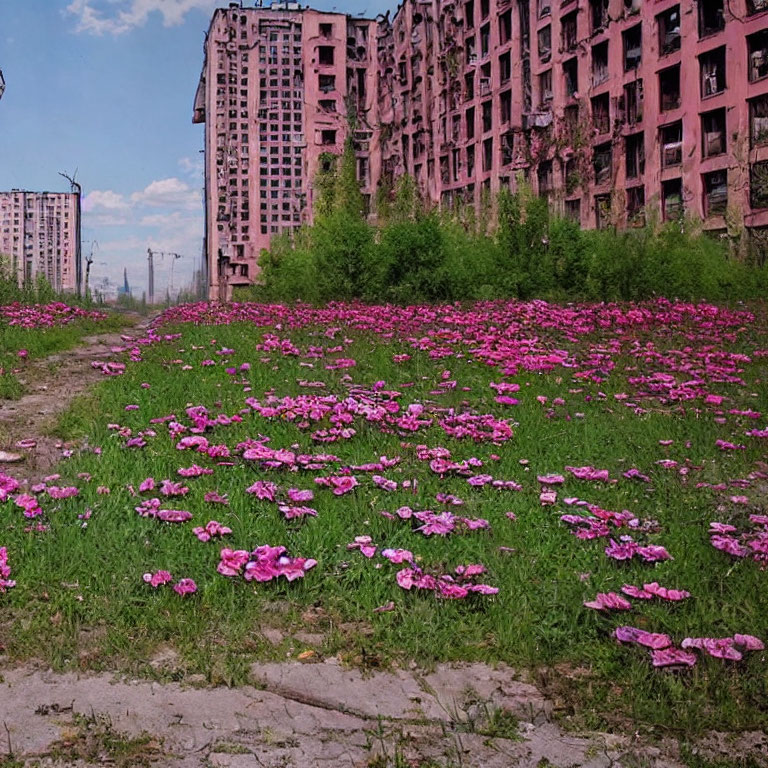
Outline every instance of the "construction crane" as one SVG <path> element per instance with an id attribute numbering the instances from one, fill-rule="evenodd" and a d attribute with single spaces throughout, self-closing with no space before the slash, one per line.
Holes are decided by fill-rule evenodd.
<path id="1" fill-rule="evenodd" d="M 150 305 L 154 303 L 154 256 L 164 257 L 168 256 L 172 258 L 170 275 L 169 294 L 173 287 L 173 271 L 176 260 L 183 258 L 185 257 L 181 254 L 173 252 L 158 251 L 147 248 L 148 266 L 148 302 Z"/>

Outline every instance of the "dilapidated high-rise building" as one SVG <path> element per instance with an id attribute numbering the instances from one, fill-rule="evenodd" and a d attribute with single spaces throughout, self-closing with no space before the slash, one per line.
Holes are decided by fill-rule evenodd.
<path id="1" fill-rule="evenodd" d="M 444 207 L 464 204 L 491 211 L 497 192 L 522 178 L 557 211 L 588 227 L 629 226 L 691 214 L 713 233 L 746 232 L 755 243 L 768 242 L 768 0 L 404 0 L 395 13 L 371 21 L 315 12 L 284 3 L 267 8 L 217 10 L 206 45 L 207 58 L 196 113 L 206 126 L 208 243 L 211 295 L 216 296 L 222 275 L 230 284 L 253 281 L 256 256 L 272 234 L 311 218 L 313 178 L 324 150 L 339 151 L 347 131 L 346 106 L 351 96 L 357 125 L 358 171 L 368 198 L 406 173 L 413 175 L 427 199 Z M 287 173 L 289 156 L 301 175 Z"/>
<path id="2" fill-rule="evenodd" d="M 80 267 L 78 260 L 78 246 L 80 233 L 79 194 L 72 193 L 33 192 L 14 190 L 0 193 L 0 268 L 10 275 L 15 275 L 19 285 L 31 285 L 42 275 L 57 292 L 77 293 L 79 289 Z"/>
<path id="3" fill-rule="evenodd" d="M 274 3 L 270 8 L 245 8 L 233 2 L 229 8 L 215 11 L 205 43 L 205 62 L 195 103 L 194 122 L 205 123 L 206 247 L 210 298 L 227 297 L 234 286 L 252 284 L 258 270 L 257 261 L 261 249 L 268 247 L 271 236 L 312 220 L 313 180 L 327 153 L 340 154 L 352 124 L 364 195 L 369 201 L 376 180 L 376 61 L 370 42 L 376 39 L 377 22 L 299 8 L 299 3 Z"/>

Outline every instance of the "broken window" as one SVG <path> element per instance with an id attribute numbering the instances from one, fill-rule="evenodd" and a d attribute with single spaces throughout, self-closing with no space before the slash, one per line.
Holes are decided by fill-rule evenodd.
<path id="1" fill-rule="evenodd" d="M 567 52 L 571 51 L 576 47 L 577 41 L 577 11 L 574 11 L 562 17 L 561 24 L 561 40 L 563 50 Z"/>
<path id="2" fill-rule="evenodd" d="M 511 90 L 507 90 L 499 95 L 501 124 L 507 124 L 511 121 L 512 107 L 512 94 Z"/>
<path id="3" fill-rule="evenodd" d="M 538 0 L 538 14 L 539 18 L 543 18 L 551 13 L 551 0 Z"/>
<path id="4" fill-rule="evenodd" d="M 610 141 L 594 147 L 593 162 L 593 168 L 595 176 L 595 184 L 600 185 L 610 182 L 612 173 L 612 147 Z"/>
<path id="5" fill-rule="evenodd" d="M 563 63 L 563 69 L 566 94 L 568 98 L 574 97 L 578 90 L 578 59 L 575 57 Z"/>
<path id="6" fill-rule="evenodd" d="M 753 164 L 750 168 L 750 204 L 752 208 L 768 208 L 768 161 L 761 161 Z"/>
<path id="7" fill-rule="evenodd" d="M 538 32 L 538 52 L 539 58 L 542 63 L 548 62 L 551 57 L 551 25 L 547 25 Z"/>
<path id="8" fill-rule="evenodd" d="M 553 164 L 551 160 L 540 162 L 537 170 L 538 192 L 540 196 L 547 196 L 554 189 L 553 174 Z"/>
<path id="9" fill-rule="evenodd" d="M 467 158 L 467 172 L 468 176 L 472 177 L 475 172 L 475 145 L 471 145 L 466 148 Z"/>
<path id="10" fill-rule="evenodd" d="M 764 95 L 754 99 L 749 102 L 750 116 L 750 141 L 752 147 L 759 146 L 768 145 L 768 95 Z"/>
<path id="11" fill-rule="evenodd" d="M 452 173 L 453 181 L 458 181 L 461 173 L 462 168 L 461 159 L 461 153 L 460 149 L 453 149 L 452 152 Z"/>
<path id="12" fill-rule="evenodd" d="M 608 65 L 608 40 L 592 47 L 592 87 L 598 86 L 607 80 L 609 76 Z"/>
<path id="13" fill-rule="evenodd" d="M 489 100 L 482 103 L 481 108 L 482 129 L 483 129 L 484 134 L 492 129 L 492 101 Z"/>
<path id="14" fill-rule="evenodd" d="M 592 115 L 593 126 L 598 134 L 604 134 L 610 132 L 610 116 L 609 95 L 607 92 L 591 99 Z"/>
<path id="15" fill-rule="evenodd" d="M 321 144 L 325 146 L 336 145 L 336 140 L 337 130 L 326 129 L 321 131 Z"/>
<path id="16" fill-rule="evenodd" d="M 623 102 L 625 123 L 633 125 L 642 121 L 643 113 L 643 83 L 642 79 L 638 79 L 624 86 Z"/>
<path id="17" fill-rule="evenodd" d="M 597 229 L 605 229 L 611 225 L 611 198 L 610 194 L 601 194 L 594 197 L 596 224 Z"/>
<path id="18" fill-rule="evenodd" d="M 323 75 L 322 73 L 319 77 L 319 90 L 323 93 L 328 93 L 332 92 L 336 90 L 336 75 Z"/>
<path id="19" fill-rule="evenodd" d="M 721 154 L 726 151 L 726 113 L 725 108 L 722 108 L 701 114 L 702 146 L 702 156 L 705 158 Z"/>
<path id="20" fill-rule="evenodd" d="M 503 166 L 509 165 L 513 161 L 514 145 L 514 134 L 511 130 L 501 136 L 501 162 Z"/>
<path id="21" fill-rule="evenodd" d="M 747 37 L 748 57 L 748 65 L 749 79 L 751 82 L 762 78 L 768 75 L 768 30 L 761 30 L 761 31 Z"/>
<path id="22" fill-rule="evenodd" d="M 440 173 L 441 181 L 444 185 L 450 183 L 450 173 L 449 158 L 447 155 L 440 158 Z"/>
<path id="23" fill-rule="evenodd" d="M 679 4 L 656 16 L 659 39 L 659 49 L 661 55 L 669 54 L 680 49 L 681 42 L 680 25 L 680 9 Z"/>
<path id="24" fill-rule="evenodd" d="M 483 141 L 483 171 L 486 172 L 491 171 L 493 166 L 493 138 L 492 137 Z"/>
<path id="25" fill-rule="evenodd" d="M 752 15 L 768 10 L 768 0 L 747 0 L 747 14 Z"/>
<path id="26" fill-rule="evenodd" d="M 668 168 L 682 164 L 682 120 L 660 127 L 661 168 Z"/>
<path id="27" fill-rule="evenodd" d="M 481 58 L 485 58 L 489 54 L 490 48 L 490 30 L 491 32 L 490 22 L 481 28 L 480 33 L 480 38 Z"/>
<path id="28" fill-rule="evenodd" d="M 510 9 L 499 15 L 499 34 L 500 44 L 503 45 L 509 42 L 512 37 L 512 10 Z"/>
<path id="29" fill-rule="evenodd" d="M 582 180 L 577 161 L 573 157 L 572 159 L 567 160 L 565 166 L 565 189 L 566 195 L 572 195 L 582 183 Z"/>
<path id="30" fill-rule="evenodd" d="M 565 200 L 565 217 L 578 223 L 580 223 L 581 217 L 581 199 L 577 199 L 573 200 Z"/>
<path id="31" fill-rule="evenodd" d="M 608 11 L 608 0 L 590 0 L 591 22 L 591 30 L 593 34 L 607 25 L 609 20 Z"/>
<path id="32" fill-rule="evenodd" d="M 329 100 L 320 100 L 319 104 L 321 111 L 329 113 L 336 113 L 336 99 L 331 99 Z"/>
<path id="33" fill-rule="evenodd" d="M 475 109 L 476 108 L 472 107 L 467 110 L 466 115 L 466 139 L 473 139 L 475 134 Z"/>
<path id="34" fill-rule="evenodd" d="M 638 24 L 622 33 L 624 61 L 624 72 L 639 68 L 642 58 L 642 25 Z"/>
<path id="35" fill-rule="evenodd" d="M 319 26 L 320 36 L 326 39 L 329 39 L 333 37 L 333 24 L 329 23 L 321 23 Z"/>
<path id="36" fill-rule="evenodd" d="M 501 83 L 505 83 L 509 81 L 511 77 L 511 71 L 512 67 L 511 62 L 511 51 L 508 51 L 499 57 L 499 70 Z"/>
<path id="37" fill-rule="evenodd" d="M 645 159 L 644 134 L 642 132 L 630 135 L 625 138 L 625 156 L 626 178 L 637 178 L 643 175 L 645 168 Z"/>
<path id="38" fill-rule="evenodd" d="M 727 170 L 723 170 L 702 175 L 704 196 L 703 203 L 704 217 L 718 216 L 722 216 L 726 213 L 728 201 L 727 174 Z"/>
<path id="39" fill-rule="evenodd" d="M 322 66 L 334 66 L 334 52 L 335 50 L 333 46 L 318 46 L 318 63 Z"/>
<path id="40" fill-rule="evenodd" d="M 626 189 L 627 203 L 627 223 L 631 226 L 643 226 L 645 223 L 645 190 L 644 186 L 637 186 Z"/>
<path id="41" fill-rule="evenodd" d="M 490 0 L 481 0 L 481 20 L 487 19 L 490 14 Z"/>
<path id="42" fill-rule="evenodd" d="M 491 93 L 491 63 L 489 62 L 481 66 L 479 85 L 479 91 L 481 96 L 487 95 Z"/>
<path id="43" fill-rule="evenodd" d="M 540 105 L 544 106 L 553 100 L 552 84 L 552 71 L 551 69 L 544 72 L 539 75 L 539 85 Z"/>
<path id="44" fill-rule="evenodd" d="M 698 30 L 700 38 L 717 33 L 725 28 L 724 4 L 724 0 L 698 0 L 697 4 L 698 8 Z"/>
<path id="45" fill-rule="evenodd" d="M 369 182 L 369 159 L 366 157 L 361 157 L 357 159 L 357 178 L 361 186 L 366 187 Z"/>
<path id="46" fill-rule="evenodd" d="M 662 70 L 659 74 L 660 106 L 661 111 L 668 111 L 680 107 L 680 64 Z"/>
<path id="47" fill-rule="evenodd" d="M 682 178 L 677 178 L 662 182 L 662 214 L 663 220 L 668 221 L 679 220 L 683 214 Z"/>
<path id="48" fill-rule="evenodd" d="M 699 58 L 700 66 L 701 88 L 701 94 L 703 98 L 717 94 L 726 89 L 726 48 L 723 46 L 703 54 Z"/>
<path id="49" fill-rule="evenodd" d="M 474 99 L 474 91 L 475 73 L 470 71 L 465 77 L 465 99 L 470 100 Z"/>
<path id="50" fill-rule="evenodd" d="M 471 37 L 466 39 L 466 62 L 467 66 L 473 66 L 477 64 L 477 57 L 475 45 L 475 37 Z"/>
<path id="51" fill-rule="evenodd" d="M 465 7 L 465 13 L 466 27 L 469 29 L 474 28 L 475 6 L 474 0 L 467 0 Z"/>

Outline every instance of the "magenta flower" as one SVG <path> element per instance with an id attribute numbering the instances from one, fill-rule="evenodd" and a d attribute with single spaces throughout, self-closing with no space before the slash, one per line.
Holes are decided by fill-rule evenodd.
<path id="1" fill-rule="evenodd" d="M 145 573 L 143 576 L 143 581 L 149 584 L 155 589 L 160 586 L 168 583 L 172 581 L 172 575 L 167 570 L 160 570 L 155 573 Z"/>
<path id="2" fill-rule="evenodd" d="M 347 545 L 347 549 L 350 550 L 358 549 L 367 558 L 373 558 L 378 548 L 374 545 L 370 536 L 364 535 L 362 536 L 356 536 L 353 542 Z"/>
<path id="3" fill-rule="evenodd" d="M 252 485 L 246 489 L 246 493 L 254 495 L 259 499 L 273 502 L 277 491 L 277 487 L 274 483 L 267 481 L 257 481 Z"/>
<path id="4" fill-rule="evenodd" d="M 682 666 L 692 667 L 696 664 L 697 658 L 694 654 L 678 648 L 671 647 L 663 649 L 655 649 L 651 651 L 652 665 L 655 667 Z"/>
<path id="5" fill-rule="evenodd" d="M 192 514 L 188 511 L 165 509 L 159 509 L 156 513 L 156 517 L 162 521 L 166 522 L 179 523 L 186 522 L 192 518 Z"/>
<path id="6" fill-rule="evenodd" d="M 10 567 L 8 564 L 8 556 L 6 547 L 0 547 L 0 594 L 16 586 L 16 582 L 10 579 L 11 571 Z"/>
<path id="7" fill-rule="evenodd" d="M 620 626 L 613 632 L 616 639 L 622 642 L 629 643 L 635 643 L 653 649 L 663 649 L 672 645 L 672 640 L 667 634 L 652 633 L 629 626 Z"/>
<path id="8" fill-rule="evenodd" d="M 190 578 L 182 578 L 173 587 L 174 591 L 181 596 L 193 594 L 197 591 L 197 584 Z"/>
<path id="9" fill-rule="evenodd" d="M 193 529 L 193 532 L 201 542 L 207 542 L 211 540 L 211 538 L 223 536 L 232 533 L 231 529 L 214 520 L 207 523 L 204 527 L 197 527 Z"/>
<path id="10" fill-rule="evenodd" d="M 598 593 L 594 600 L 582 603 L 586 607 L 601 611 L 610 610 L 632 610 L 632 604 L 626 599 L 614 592 L 607 593 Z"/>

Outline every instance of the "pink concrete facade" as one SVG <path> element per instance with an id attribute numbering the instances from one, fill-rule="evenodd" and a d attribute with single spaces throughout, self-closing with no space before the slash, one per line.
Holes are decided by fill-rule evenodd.
<path id="1" fill-rule="evenodd" d="M 272 236 L 311 221 L 314 192 L 312 183 L 325 153 L 340 154 L 348 133 L 348 104 L 356 115 L 355 141 L 365 194 L 370 195 L 374 184 L 370 160 L 375 125 L 376 69 L 369 41 L 375 38 L 376 23 L 339 14 L 302 10 L 294 3 L 281 3 L 265 9 L 241 8 L 239 2 L 215 11 L 205 45 L 205 63 L 195 103 L 194 122 L 205 122 L 206 229 L 209 293 L 210 298 L 228 298 L 234 286 L 251 284 L 257 277 L 259 251 L 268 247 Z"/>
<path id="2" fill-rule="evenodd" d="M 380 17 L 374 22 L 307 10 L 235 9 L 216 11 L 211 28 L 197 119 L 209 116 L 206 131 L 211 296 L 218 296 L 219 275 L 227 273 L 229 284 L 254 281 L 256 256 L 277 230 L 311 220 L 312 182 L 322 152 L 340 150 L 346 127 L 342 105 L 354 86 L 365 93 L 358 106 L 359 173 L 368 198 L 406 172 L 414 176 L 427 199 L 444 207 L 470 203 L 481 214 L 502 187 L 515 188 L 521 176 L 561 214 L 573 217 L 584 227 L 626 226 L 687 215 L 702 219 L 705 229 L 732 235 L 746 230 L 756 242 L 768 243 L 768 0 L 418 0 L 404 0 L 392 19 Z M 231 201 L 225 184 L 216 185 L 222 137 L 211 122 L 218 108 L 214 86 L 238 44 L 256 45 L 258 77 L 271 79 L 266 97 L 274 97 L 272 60 L 263 60 L 270 40 L 251 38 L 251 31 L 291 20 L 295 70 L 301 65 L 304 106 L 301 125 L 304 138 L 298 220 L 277 219 L 269 199 L 266 222 L 252 204 L 250 215 L 251 241 L 241 261 L 226 255 L 227 226 L 214 220 Z M 249 173 L 255 191 L 264 186 L 265 157 L 282 156 L 291 136 L 271 130 L 264 89 L 253 80 L 242 112 L 253 152 L 263 161 Z M 225 146 L 238 131 L 227 131 L 223 120 Z M 327 108 L 332 93 L 336 114 Z M 242 275 L 236 264 L 248 264 Z"/>
<path id="3" fill-rule="evenodd" d="M 74 293 L 78 291 L 79 266 L 77 262 L 77 249 L 80 228 L 79 195 L 75 193 L 32 192 L 13 190 L 9 192 L 0 192 L 0 264 L 16 276 L 19 285 L 33 284 L 39 275 L 44 276 L 56 291 Z"/>

